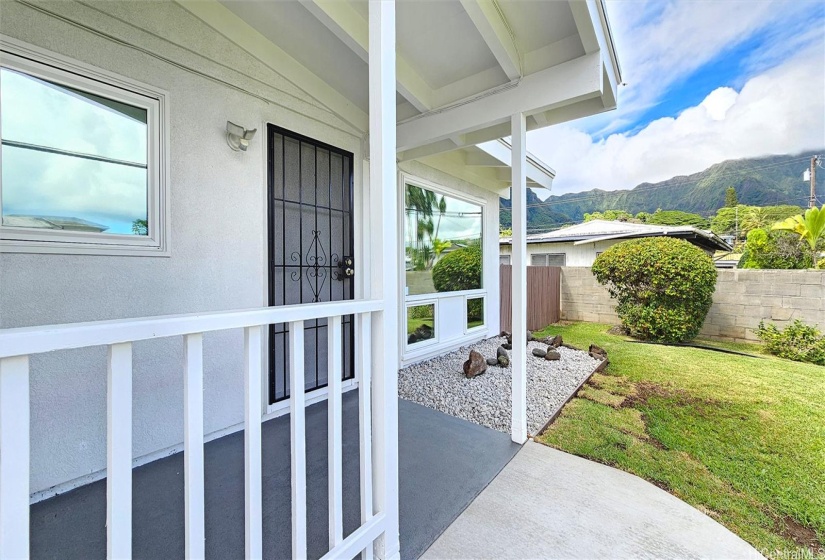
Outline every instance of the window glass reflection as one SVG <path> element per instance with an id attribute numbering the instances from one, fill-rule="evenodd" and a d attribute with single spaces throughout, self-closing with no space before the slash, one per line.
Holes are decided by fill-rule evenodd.
<path id="1" fill-rule="evenodd" d="M 435 338 L 434 314 L 435 308 L 434 304 L 426 304 L 422 305 L 416 305 L 407 307 L 407 344 L 413 344 Z"/>
<path id="2" fill-rule="evenodd" d="M 131 235 L 148 235 L 148 113 L 146 109 L 51 82 L 3 67 L 0 71 L 0 135 L 2 139 L 2 222 L 4 226 Z"/>
<path id="3" fill-rule="evenodd" d="M 405 244 L 406 294 L 411 295 L 450 292 L 482 288 L 482 210 L 481 206 L 419 187 L 407 184 L 405 192 Z"/>

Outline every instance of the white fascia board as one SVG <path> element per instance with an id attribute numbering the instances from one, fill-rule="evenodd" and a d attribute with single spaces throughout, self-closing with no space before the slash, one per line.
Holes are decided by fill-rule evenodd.
<path id="1" fill-rule="evenodd" d="M 475 140 L 472 133 L 488 128 L 496 132 L 505 129 L 512 114 L 521 113 L 530 116 L 538 112 L 547 111 L 578 101 L 601 96 L 603 86 L 601 57 L 599 53 L 592 53 L 527 76 L 514 86 L 491 95 L 411 119 L 397 126 L 397 150 L 402 152 L 451 138 L 462 137 Z M 474 144 L 505 136 L 506 132 L 481 140 L 466 142 Z"/>
<path id="2" fill-rule="evenodd" d="M 522 74 L 522 66 L 517 48 L 505 21 L 496 6 L 494 0 L 461 0 L 462 5 L 483 39 L 503 70 L 510 80 L 518 79 Z"/>
<path id="3" fill-rule="evenodd" d="M 333 113 L 337 115 L 360 132 L 368 130 L 368 115 L 355 104 L 301 64 L 238 16 L 216 0 L 175 0 L 183 7 L 218 32 L 306 92 Z"/>
<path id="4" fill-rule="evenodd" d="M 301 0 L 302 5 L 361 59 L 368 63 L 368 27 L 367 23 L 349 2 L 340 0 Z M 400 54 L 397 54 L 396 62 L 397 91 L 420 112 L 431 110 L 433 93 L 431 88 Z"/>
<path id="5" fill-rule="evenodd" d="M 621 71 L 604 5 L 602 0 L 569 0 L 570 9 L 573 15 L 579 36 L 586 53 L 601 52 L 604 60 L 604 70 L 608 84 L 609 82 L 613 101 L 606 104 L 610 108 L 615 108 L 615 101 L 617 94 L 617 84 L 621 82 Z"/>
<path id="6" fill-rule="evenodd" d="M 552 186 L 552 182 L 556 174 L 554 170 L 542 162 L 535 156 L 527 152 L 527 178 L 537 186 L 543 187 L 549 190 Z M 512 149 L 511 145 L 502 139 L 478 145 L 477 147 L 508 167 L 512 166 Z"/>

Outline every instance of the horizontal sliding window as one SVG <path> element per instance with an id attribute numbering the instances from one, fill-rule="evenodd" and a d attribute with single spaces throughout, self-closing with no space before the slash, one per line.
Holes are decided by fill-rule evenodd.
<path id="1" fill-rule="evenodd" d="M 104 252 L 163 250 L 165 246 L 163 166 L 160 111 L 163 96 L 154 97 L 97 80 L 92 69 L 89 77 L 4 53 L 3 65 L 0 69 L 0 129 L 2 168 L 0 179 L 0 236 L 5 250 L 20 250 L 25 247 L 73 252 L 79 248 L 104 248 Z"/>

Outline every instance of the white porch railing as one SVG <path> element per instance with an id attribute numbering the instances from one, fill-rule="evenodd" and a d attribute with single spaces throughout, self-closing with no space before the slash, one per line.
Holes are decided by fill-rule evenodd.
<path id="1" fill-rule="evenodd" d="M 30 442 L 29 355 L 60 350 L 108 345 L 107 406 L 107 557 L 112 558 L 132 557 L 132 342 L 181 335 L 184 343 L 184 462 L 185 484 L 185 549 L 187 558 L 204 558 L 205 547 L 204 502 L 203 332 L 244 328 L 245 414 L 245 545 L 247 558 L 262 557 L 262 334 L 264 325 L 289 323 L 292 490 L 292 550 L 294 559 L 307 557 L 304 362 L 304 321 L 325 318 L 329 321 L 328 349 L 329 375 L 329 553 L 323 558 L 352 558 L 364 550 L 366 558 L 372 558 L 372 543 L 386 531 L 386 512 L 375 512 L 373 500 L 373 458 L 381 456 L 381 449 L 373 453 L 371 391 L 372 317 L 383 313 L 381 301 L 344 301 L 235 311 L 0 330 L 0 558 L 25 558 L 29 556 Z M 341 371 L 342 341 L 341 316 L 354 314 L 359 333 L 358 353 L 362 525 L 344 540 L 342 522 L 342 420 Z"/>

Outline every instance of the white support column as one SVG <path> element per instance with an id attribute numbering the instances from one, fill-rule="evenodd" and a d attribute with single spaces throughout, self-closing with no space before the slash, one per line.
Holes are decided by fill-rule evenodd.
<path id="1" fill-rule="evenodd" d="M 185 490 L 185 556 L 187 560 L 205 558 L 204 466 L 203 387 L 203 335 L 198 333 L 184 336 L 184 468 Z"/>
<path id="2" fill-rule="evenodd" d="M 107 401 L 107 559 L 130 558 L 132 552 L 132 343 L 120 343 L 109 346 L 108 357 Z"/>
<path id="3" fill-rule="evenodd" d="M 292 509 L 292 559 L 303 559 L 307 557 L 307 514 L 306 491 L 306 437 L 305 414 L 306 399 L 305 394 L 304 321 L 289 322 L 289 379 L 290 401 L 291 451 L 291 487 Z"/>
<path id="4" fill-rule="evenodd" d="M 526 322 L 527 288 L 526 268 L 527 264 L 526 239 L 526 171 L 527 167 L 526 152 L 526 120 L 523 113 L 513 114 L 511 119 L 512 151 L 512 177 L 511 200 L 512 230 L 512 351 L 511 363 L 512 371 L 512 404 L 511 437 L 514 442 L 521 444 L 525 443 L 527 438 L 526 386 L 526 362 L 527 358 L 526 345 Z"/>
<path id="5" fill-rule="evenodd" d="M 244 328 L 245 410 L 244 440 L 245 458 L 245 558 L 250 559 L 262 559 L 262 449 L 261 430 L 262 370 L 262 326 Z"/>
<path id="6" fill-rule="evenodd" d="M 328 317 L 328 350 L 327 354 L 328 366 L 328 396 L 327 400 L 328 412 L 328 498 L 329 520 L 329 544 L 330 550 L 343 541 L 343 512 L 342 493 L 343 479 L 342 475 L 343 465 L 342 424 L 342 320 L 341 316 Z"/>
<path id="7" fill-rule="evenodd" d="M 29 506 L 30 448 L 30 404 L 29 361 L 28 356 L 0 359 L 0 558 L 29 558 L 30 510 Z"/>
<path id="8" fill-rule="evenodd" d="M 395 0 L 369 0 L 369 115 L 371 220 L 371 298 L 383 300 L 383 310 L 374 315 L 372 338 L 374 477 L 373 500 L 375 511 L 385 515 L 385 532 L 376 542 L 375 555 L 384 560 L 396 559 L 400 556 L 398 505 L 398 420 L 397 377 L 399 362 L 399 310 L 400 304 L 398 234 L 398 198 L 396 152 L 396 67 Z"/>

